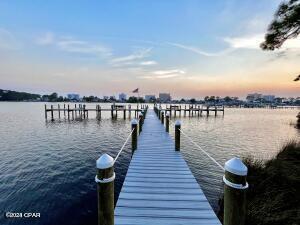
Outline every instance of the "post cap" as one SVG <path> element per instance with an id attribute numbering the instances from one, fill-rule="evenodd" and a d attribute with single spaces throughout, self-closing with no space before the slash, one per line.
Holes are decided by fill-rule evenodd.
<path id="1" fill-rule="evenodd" d="M 247 175 L 248 169 L 245 165 L 240 158 L 235 157 L 229 160 L 225 163 L 225 170 L 236 175 L 245 176 Z"/>
<path id="2" fill-rule="evenodd" d="M 109 155 L 105 153 L 101 155 L 96 162 L 96 167 L 99 169 L 106 169 L 112 167 L 114 164 L 114 159 Z"/>
<path id="3" fill-rule="evenodd" d="M 176 126 L 180 126 L 181 125 L 181 121 L 180 120 L 176 120 L 175 125 Z"/>
<path id="4" fill-rule="evenodd" d="M 137 125 L 138 123 L 136 119 L 132 119 L 131 124 L 133 125 Z"/>

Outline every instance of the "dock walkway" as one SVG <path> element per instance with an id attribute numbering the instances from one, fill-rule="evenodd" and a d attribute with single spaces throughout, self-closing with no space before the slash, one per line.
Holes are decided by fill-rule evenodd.
<path id="1" fill-rule="evenodd" d="M 175 150 L 175 146 L 174 142 L 161 123 L 155 114 L 153 110 L 149 110 L 145 119 L 142 132 L 139 137 L 137 149 L 133 155 L 115 210 L 115 224 L 120 225 L 197 225 L 201 224 L 210 225 L 221 225 L 218 219 L 180 152 Z"/>

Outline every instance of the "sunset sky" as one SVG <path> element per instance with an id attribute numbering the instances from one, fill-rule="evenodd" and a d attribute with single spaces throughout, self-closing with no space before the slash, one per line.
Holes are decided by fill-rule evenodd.
<path id="1" fill-rule="evenodd" d="M 209 95 L 245 97 L 247 93 L 256 92 L 281 96 L 300 96 L 300 83 L 292 81 L 300 72 L 300 38 L 286 42 L 282 49 L 272 52 L 262 51 L 259 46 L 276 9 L 281 1 L 275 0 L 238 0 L 192 1 L 174 0 L 80 1 L 63 1 L 59 0 L 43 1 L 27 1 L 0 0 L 0 89 L 9 89 L 43 94 L 56 91 L 60 94 L 75 93 L 82 95 L 116 95 L 121 92 L 129 94 L 134 88 L 140 87 L 140 95 L 168 92 L 175 98 L 188 97 L 200 98 Z"/>

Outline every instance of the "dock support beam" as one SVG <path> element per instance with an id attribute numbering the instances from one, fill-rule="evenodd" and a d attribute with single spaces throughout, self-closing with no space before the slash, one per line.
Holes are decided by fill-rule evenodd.
<path id="1" fill-rule="evenodd" d="M 98 206 L 98 225 L 114 225 L 114 181 L 115 177 L 114 168 L 114 161 L 112 157 L 107 154 L 103 154 L 96 162 L 97 172 L 97 176 L 96 174 L 95 180 L 97 184 Z"/>
<path id="2" fill-rule="evenodd" d="M 247 168 L 240 159 L 235 157 L 231 159 L 225 163 L 225 174 L 223 180 L 225 184 L 224 189 L 224 225 L 245 225 L 246 209 L 246 191 L 248 188 L 248 184 L 246 180 L 247 174 L 248 169 Z"/>
<path id="3" fill-rule="evenodd" d="M 175 123 L 175 151 L 180 151 L 180 135 L 181 123 L 178 119 Z"/>
<path id="4" fill-rule="evenodd" d="M 134 118 L 131 122 L 131 129 L 133 130 L 132 135 L 132 156 L 134 152 L 137 148 L 137 120 L 135 119 Z"/>
<path id="5" fill-rule="evenodd" d="M 169 118 L 169 113 L 166 113 L 166 132 L 169 132 L 169 120 L 170 116 Z"/>

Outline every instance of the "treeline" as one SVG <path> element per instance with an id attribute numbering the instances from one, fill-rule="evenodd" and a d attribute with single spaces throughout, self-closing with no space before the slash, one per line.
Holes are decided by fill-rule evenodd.
<path id="1" fill-rule="evenodd" d="M 8 90 L 4 90 L 0 89 L 0 101 L 36 101 L 40 100 L 41 96 L 38 94 L 34 94 L 23 92 L 12 91 Z"/>

